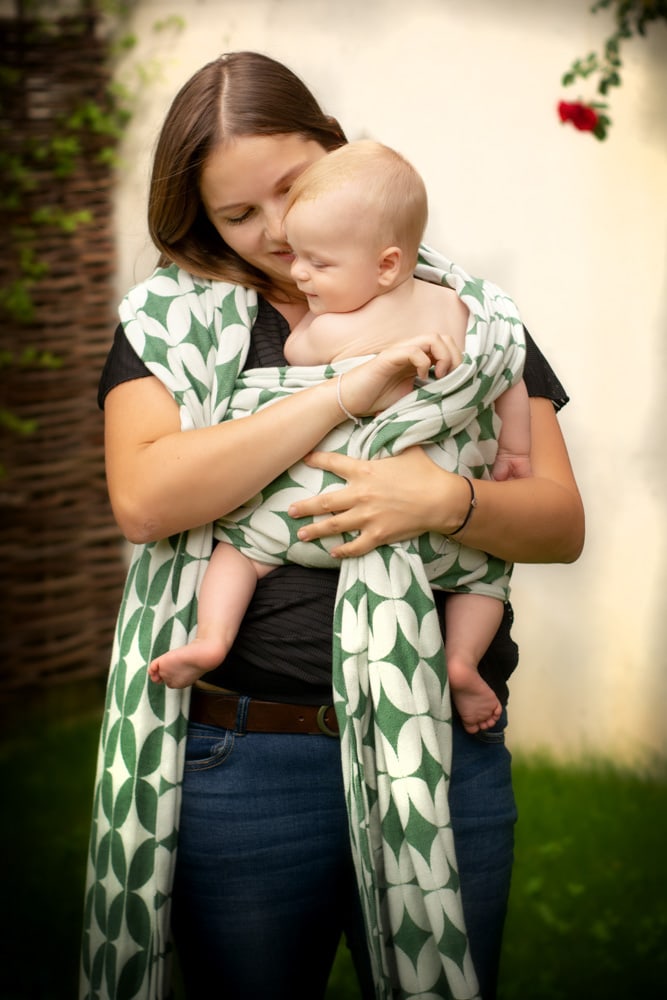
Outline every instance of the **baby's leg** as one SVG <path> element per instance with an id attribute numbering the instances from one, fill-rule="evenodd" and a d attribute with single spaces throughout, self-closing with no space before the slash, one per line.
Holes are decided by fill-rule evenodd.
<path id="1" fill-rule="evenodd" d="M 481 658 L 488 647 L 500 624 L 502 617 L 502 601 L 479 594 L 449 593 L 445 603 L 445 618 L 446 632 L 445 649 L 451 694 L 466 731 L 472 733 L 489 728 L 494 725 L 501 713 L 501 705 L 495 693 L 479 674 L 477 668 Z"/>
<path id="2" fill-rule="evenodd" d="M 214 550 L 202 581 L 199 599 L 196 638 L 186 646 L 169 651 L 151 662 L 148 669 L 151 680 L 175 688 L 182 688 L 191 685 L 204 673 L 217 667 L 229 652 L 256 587 L 257 580 L 272 570 L 273 566 L 251 560 L 229 544 L 220 542 Z"/>

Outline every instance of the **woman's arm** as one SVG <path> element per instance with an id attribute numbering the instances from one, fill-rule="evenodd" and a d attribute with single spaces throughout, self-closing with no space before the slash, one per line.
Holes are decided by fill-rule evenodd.
<path id="1" fill-rule="evenodd" d="M 318 453 L 307 460 L 317 467 L 332 471 L 347 480 L 347 487 L 294 505 L 289 512 L 295 517 L 332 513 L 331 517 L 304 527 L 299 533 L 303 541 L 344 532 L 360 532 L 357 538 L 341 546 L 335 554 L 344 557 L 361 555 L 380 545 L 432 531 L 447 535 L 463 522 L 470 500 L 469 488 L 461 476 L 444 471 L 434 464 L 420 448 L 413 448 L 396 457 L 363 462 L 334 453 Z M 478 504 L 464 532 L 455 539 L 511 562 L 572 562 L 581 554 L 584 538 L 584 518 L 583 507 L 553 404 L 548 399 L 536 397 L 530 399 L 532 477 L 502 482 L 475 480 Z"/>
<path id="2" fill-rule="evenodd" d="M 210 427 L 181 432 L 178 406 L 159 380 L 151 376 L 120 383 L 107 394 L 105 405 L 105 446 L 108 489 L 114 514 L 123 533 L 134 543 L 159 539 L 216 519 L 239 506 L 314 447 L 345 415 L 339 404 L 337 380 L 328 380 L 278 401 L 252 415 Z M 384 408 L 411 383 L 416 372 L 423 374 L 432 362 L 447 368 L 451 362 L 449 344 L 440 337 L 408 341 L 345 373 L 341 397 L 350 412 L 361 414 Z"/>
<path id="3" fill-rule="evenodd" d="M 108 490 L 115 517 L 127 539 L 140 543 L 158 539 L 212 521 L 240 505 L 293 463 L 343 419 L 333 381 L 296 394 L 248 417 L 182 433 L 177 404 L 157 377 L 145 377 L 120 384 L 108 394 L 105 404 L 105 447 Z"/>

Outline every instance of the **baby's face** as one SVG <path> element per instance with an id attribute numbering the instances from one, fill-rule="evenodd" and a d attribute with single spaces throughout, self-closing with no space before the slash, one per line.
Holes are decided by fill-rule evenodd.
<path id="1" fill-rule="evenodd" d="M 307 298 L 310 309 L 314 314 L 351 312 L 359 309 L 378 294 L 379 256 L 373 223 L 363 221 L 363 205 L 360 200 L 344 190 L 327 193 L 314 199 L 297 202 L 288 213 L 284 222 L 286 237 L 294 255 L 291 271 L 292 278 Z"/>

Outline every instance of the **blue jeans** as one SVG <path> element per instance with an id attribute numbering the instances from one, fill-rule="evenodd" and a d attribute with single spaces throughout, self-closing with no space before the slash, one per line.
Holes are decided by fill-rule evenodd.
<path id="1" fill-rule="evenodd" d="M 190 725 L 173 904 L 174 934 L 188 1000 L 205 996 L 246 1000 L 317 1000 L 323 996 L 341 934 L 346 936 L 365 1000 L 374 996 L 349 845 L 338 741 L 328 736 L 239 733 L 200 724 Z M 473 957 L 487 1000 L 494 996 L 499 951 L 511 875 L 515 812 L 508 755 L 503 742 L 502 723 L 482 738 L 470 737 L 458 723 L 454 727 L 454 763 L 450 794 L 465 914 Z"/>
<path id="2" fill-rule="evenodd" d="M 477 974 L 483 1000 L 495 1000 L 503 931 L 506 917 L 514 855 L 514 828 L 517 818 L 511 772 L 511 755 L 505 744 L 506 712 L 504 709 L 498 723 L 491 729 L 473 736 L 465 732 L 457 716 L 453 724 L 453 757 L 449 793 L 450 813 L 454 834 L 464 914 L 471 953 Z"/>

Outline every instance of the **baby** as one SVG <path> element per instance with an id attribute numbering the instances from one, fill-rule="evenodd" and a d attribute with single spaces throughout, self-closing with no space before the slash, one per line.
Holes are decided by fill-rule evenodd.
<path id="1" fill-rule="evenodd" d="M 420 175 L 400 154 L 378 143 L 363 140 L 343 146 L 314 163 L 297 179 L 288 198 L 284 222 L 287 240 L 293 251 L 292 276 L 309 303 L 309 313 L 294 329 L 285 343 L 285 356 L 290 365 L 320 365 L 376 353 L 416 331 L 444 332 L 463 350 L 469 310 L 451 288 L 413 277 L 419 247 L 427 219 L 427 197 Z M 196 638 L 189 644 L 158 657 L 148 666 L 151 680 L 185 688 L 225 660 L 259 579 L 274 567 L 252 560 L 229 544 L 221 541 L 215 548 L 200 589 Z M 493 726 L 502 711 L 497 697 L 477 671 L 478 663 L 499 627 L 503 602 L 483 594 L 449 592 L 445 604 L 445 648 L 451 695 L 466 731 L 473 733 Z M 529 475 L 530 424 L 527 394 L 523 382 L 517 382 L 497 399 L 495 408 L 502 421 L 493 473 L 496 480 Z"/>

